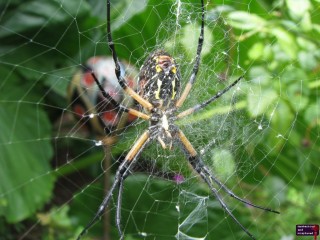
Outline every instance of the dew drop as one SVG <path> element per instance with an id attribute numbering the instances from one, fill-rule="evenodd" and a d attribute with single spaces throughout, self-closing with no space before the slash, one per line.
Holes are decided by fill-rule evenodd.
<path id="1" fill-rule="evenodd" d="M 101 146 L 102 145 L 102 141 L 100 139 L 99 141 L 95 141 L 95 146 Z"/>
<path id="2" fill-rule="evenodd" d="M 180 212 L 180 208 L 179 205 L 176 205 L 176 208 L 178 212 Z"/>

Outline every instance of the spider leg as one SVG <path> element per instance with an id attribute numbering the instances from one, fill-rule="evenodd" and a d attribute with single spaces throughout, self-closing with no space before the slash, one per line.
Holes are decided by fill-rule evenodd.
<path id="1" fill-rule="evenodd" d="M 232 197 L 246 204 L 259 209 L 266 211 L 275 213 L 280 214 L 280 212 L 269 208 L 264 207 L 251 203 L 244 199 L 239 197 L 235 194 L 220 181 L 214 176 L 204 164 L 200 158 L 199 159 L 199 163 L 202 167 L 203 171 L 208 175 L 211 180 L 212 180 L 221 188 L 228 194 Z"/>
<path id="2" fill-rule="evenodd" d="M 82 231 L 79 235 L 77 239 L 77 240 L 81 240 L 82 236 L 86 234 L 87 230 L 95 224 L 103 214 L 105 209 L 107 206 L 112 196 L 114 191 L 117 186 L 119 187 L 120 195 L 122 194 L 123 187 L 122 185 L 125 178 L 130 174 L 130 170 L 137 160 L 142 151 L 144 150 L 147 144 L 150 140 L 149 136 L 149 132 L 147 129 L 140 137 L 135 143 L 116 172 L 115 179 L 108 193 L 100 205 L 98 210 L 93 218 Z M 118 229 L 120 229 L 120 224 L 119 226 L 117 225 Z M 120 205 L 121 203 L 121 198 L 120 200 Z"/>
<path id="3" fill-rule="evenodd" d="M 199 168 L 196 163 L 193 164 L 191 163 L 193 167 L 208 185 L 210 189 L 214 195 L 217 200 L 218 200 L 222 207 L 228 214 L 243 230 L 251 239 L 255 240 L 256 238 L 246 229 L 232 213 L 228 207 L 224 202 L 216 189 L 212 184 L 210 180 L 206 174 L 202 171 L 201 167 Z"/>
<path id="4" fill-rule="evenodd" d="M 97 222 L 104 212 L 104 211 L 108 204 L 113 194 L 113 192 L 117 186 L 120 180 L 120 178 L 123 173 L 123 171 L 125 171 L 127 166 L 124 165 L 126 164 L 122 164 L 119 168 L 116 175 L 114 182 L 110 188 L 108 193 L 105 197 L 101 204 L 100 204 L 99 208 L 97 212 L 93 218 L 86 226 L 79 235 L 77 239 L 78 240 L 80 240 L 86 233 L 89 228 L 90 228 Z"/>
<path id="5" fill-rule="evenodd" d="M 197 74 L 199 69 L 201 53 L 203 45 L 204 37 L 204 21 L 205 15 L 204 2 L 205 1 L 201 0 L 201 7 L 202 13 L 201 22 L 201 26 L 200 35 L 198 41 L 198 45 L 196 54 L 196 58 L 195 63 L 193 67 L 192 73 L 186 86 L 181 96 L 176 103 L 176 107 L 179 108 L 180 108 L 187 97 L 196 79 Z"/>
<path id="6" fill-rule="evenodd" d="M 115 73 L 117 77 L 119 83 L 125 92 L 133 98 L 146 109 L 151 110 L 154 106 L 148 101 L 143 98 L 138 94 L 131 88 L 128 85 L 125 79 L 121 76 L 121 72 L 119 60 L 117 55 L 112 37 L 111 31 L 110 20 L 110 0 L 107 0 L 107 39 L 109 48 L 112 54 L 113 59 L 115 64 Z"/>
<path id="7" fill-rule="evenodd" d="M 193 113 L 198 111 L 204 108 L 212 102 L 214 101 L 230 90 L 233 87 L 244 77 L 242 76 L 241 76 L 231 84 L 221 91 L 220 91 L 213 96 L 207 100 L 188 109 L 182 112 L 177 115 L 177 119 L 182 118 Z"/>
<path id="8" fill-rule="evenodd" d="M 97 85 L 103 96 L 115 106 L 119 111 L 123 111 L 140 118 L 142 118 L 146 120 L 149 120 L 150 118 L 151 117 L 141 112 L 131 108 L 127 108 L 127 107 L 121 104 L 114 100 L 110 94 L 106 92 L 102 86 L 101 85 L 94 73 L 92 72 L 91 74 L 95 81 Z"/>
<path id="9" fill-rule="evenodd" d="M 119 183 L 119 189 L 117 202 L 116 215 L 116 224 L 120 238 L 120 240 L 124 239 L 123 238 L 123 233 L 121 229 L 121 209 L 122 201 L 123 185 L 124 180 L 122 177 Z"/>
<path id="10" fill-rule="evenodd" d="M 208 185 L 211 191 L 216 198 L 218 200 L 222 207 L 230 216 L 243 230 L 251 239 L 255 239 L 253 235 L 239 222 L 229 209 L 220 196 L 216 188 L 213 186 L 212 181 L 213 181 L 231 196 L 240 201 L 251 206 L 267 211 L 275 213 L 279 213 L 279 212 L 266 208 L 255 205 L 241 198 L 236 195 L 217 179 L 209 170 L 205 165 L 190 142 L 181 130 L 179 130 L 178 135 L 178 139 L 182 146 L 183 150 L 187 153 L 189 161 L 191 165 Z"/>

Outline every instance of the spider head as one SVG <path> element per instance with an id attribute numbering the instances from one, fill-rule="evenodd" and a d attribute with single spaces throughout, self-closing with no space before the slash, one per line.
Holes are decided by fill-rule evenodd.
<path id="1" fill-rule="evenodd" d="M 164 109 L 168 108 L 169 106 L 173 106 L 179 94 L 180 88 L 180 74 L 178 66 L 175 61 L 168 53 L 163 50 L 158 50 L 149 55 L 149 56 L 145 61 L 141 69 L 139 77 L 139 94 L 150 102 L 156 107 Z"/>

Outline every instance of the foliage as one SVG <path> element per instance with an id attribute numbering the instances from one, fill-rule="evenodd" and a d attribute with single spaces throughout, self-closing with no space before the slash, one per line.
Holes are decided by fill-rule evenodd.
<path id="1" fill-rule="evenodd" d="M 215 81 L 218 75 L 233 79 L 245 75 L 238 98 L 233 106 L 215 105 L 197 114 L 179 122 L 182 128 L 198 129 L 219 116 L 232 112 L 241 120 L 243 126 L 255 124 L 255 131 L 262 131 L 259 136 L 231 151 L 224 145 L 215 152 L 210 152 L 214 159 L 206 156 L 206 161 L 212 163 L 213 168 L 226 174 L 247 167 L 235 163 L 239 158 L 248 159 L 256 166 L 253 171 L 239 171 L 240 184 L 253 202 L 272 200 L 271 208 L 280 208 L 280 217 L 263 213 L 263 225 L 254 222 L 259 211 L 246 209 L 239 204 L 230 201 L 231 206 L 237 207 L 234 213 L 245 226 L 251 226 L 250 231 L 266 239 L 278 239 L 294 235 L 293 229 L 295 224 L 316 222 L 320 212 L 317 200 L 320 192 L 319 161 L 320 146 L 319 135 L 320 120 L 319 95 L 320 26 L 319 1 L 305 0 L 244 1 L 218 0 L 207 4 L 206 40 L 200 78 L 194 87 L 208 86 L 208 80 Z M 1 11 L 0 20 L 0 71 L 2 78 L 0 85 L 0 215 L 7 224 L 16 224 L 24 220 L 37 222 L 44 226 L 43 239 L 65 239 L 74 237 L 92 216 L 103 197 L 101 183 L 93 184 L 82 195 L 83 186 L 79 187 L 73 202 L 60 208 L 52 201 L 54 184 L 83 169 L 93 179 L 100 174 L 101 151 L 89 151 L 71 164 L 60 165 L 61 150 L 66 149 L 76 156 L 81 145 L 88 149 L 89 145 L 67 135 L 60 136 L 62 130 L 56 127 L 61 116 L 67 113 L 66 89 L 76 69 L 90 56 L 108 54 L 105 38 L 105 1 L 43 1 L 29 0 L 24 2 L 10 1 L 0 4 Z M 150 180 L 147 175 L 138 175 L 128 179 L 125 194 L 123 219 L 129 219 L 124 225 L 129 234 L 128 239 L 139 239 L 135 223 L 144 231 L 174 237 L 179 227 L 189 229 L 193 236 L 203 237 L 203 226 L 210 230 L 207 237 L 219 236 L 223 239 L 237 239 L 244 235 L 231 220 L 220 222 L 224 215 L 216 201 L 201 197 L 209 194 L 205 186 L 191 179 L 177 188 L 176 183 L 153 179 L 146 194 L 143 182 Z M 113 1 L 112 26 L 119 57 L 141 66 L 146 51 L 160 46 L 179 56 L 183 55 L 188 63 L 193 59 L 197 38 L 191 38 L 200 26 L 184 21 L 173 37 L 173 29 L 163 27 L 158 29 L 160 19 L 175 21 L 177 17 L 172 9 L 173 1 L 159 5 L 157 0 L 142 1 L 128 0 L 124 1 Z M 205 225 L 177 226 L 198 207 L 202 210 L 207 209 Z M 178 218 L 175 204 L 184 186 L 197 185 L 192 190 L 197 193 L 197 199 L 178 199 L 185 204 Z M 131 129 L 127 133 L 126 141 L 119 142 L 113 150 L 113 155 L 118 156 L 128 149 L 136 137 L 135 131 Z M 197 101 L 203 100 L 226 85 L 223 80 L 208 87 L 208 91 L 197 97 Z M 228 60 L 213 64 L 212 57 L 227 51 L 228 58 L 238 59 L 235 64 Z M 195 133 L 191 138 L 198 148 L 213 137 L 211 132 L 204 134 L 200 142 Z M 0 228 L 2 236 L 11 236 L 9 228 Z M 246 142 L 245 136 L 231 138 L 235 141 Z M 151 211 L 159 214 L 149 214 L 147 221 L 142 213 Z M 226 156 L 230 164 L 218 164 Z M 92 235 L 100 233 L 102 229 L 93 229 Z M 188 73 L 188 65 L 183 63 L 182 69 Z M 154 198 L 164 200 L 154 206 Z M 136 207 L 135 216 L 131 217 L 131 209 Z M 162 226 L 165 221 L 170 221 L 170 227 Z M 224 228 L 233 231 L 231 238 Z M 262 181 L 257 190 L 253 184 Z M 112 228 L 112 235 L 117 236 L 116 230 Z M 219 228 L 212 227 L 219 221 Z M 209 71 L 208 65 L 216 69 Z M 193 13 L 192 18 L 199 16 Z M 175 166 L 169 166 L 175 171 Z"/>

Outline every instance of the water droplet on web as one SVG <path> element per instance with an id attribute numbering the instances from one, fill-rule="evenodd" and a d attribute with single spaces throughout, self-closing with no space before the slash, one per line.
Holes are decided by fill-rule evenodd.
<path id="1" fill-rule="evenodd" d="M 283 135 L 281 134 L 279 134 L 275 137 L 277 138 L 281 138 L 285 139 Z"/>
<path id="2" fill-rule="evenodd" d="M 94 118 L 94 114 L 90 114 L 89 117 L 90 118 Z"/>
<path id="3" fill-rule="evenodd" d="M 146 237 L 147 235 L 148 234 L 144 232 L 140 232 L 140 235 Z"/>
<path id="4" fill-rule="evenodd" d="M 178 212 L 180 212 L 180 208 L 179 205 L 176 205 L 176 208 Z"/>
<path id="5" fill-rule="evenodd" d="M 98 141 L 93 141 L 95 142 L 95 146 L 101 146 L 102 145 L 102 141 L 100 140 Z"/>
<path id="6" fill-rule="evenodd" d="M 261 124 L 259 124 L 258 129 L 258 130 L 262 130 L 263 128 Z"/>

